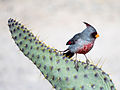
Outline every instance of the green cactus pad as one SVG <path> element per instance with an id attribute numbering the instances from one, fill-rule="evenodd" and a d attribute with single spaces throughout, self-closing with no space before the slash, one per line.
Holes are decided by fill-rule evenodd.
<path id="1" fill-rule="evenodd" d="M 51 48 L 47 46 L 47 45 L 40 41 L 33 35 L 31 31 L 30 31 L 18 22 L 15 20 L 10 18 L 8 21 L 9 30 L 10 30 L 12 37 L 14 40 L 16 44 L 26 57 L 28 57 L 36 66 L 42 73 L 44 76 L 52 85 L 56 90 L 115 90 L 114 84 L 113 83 L 108 74 L 107 74 L 102 70 L 94 65 L 90 64 L 89 65 L 83 62 L 79 61 L 77 70 L 76 71 L 75 65 L 76 65 L 75 61 L 66 57 L 56 49 Z"/>

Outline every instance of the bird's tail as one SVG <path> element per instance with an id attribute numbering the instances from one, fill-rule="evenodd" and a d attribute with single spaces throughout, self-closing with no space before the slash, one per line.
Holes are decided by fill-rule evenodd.
<path id="1" fill-rule="evenodd" d="M 64 55 L 69 58 L 70 58 L 75 54 L 73 53 L 69 50 L 65 50 L 63 54 Z"/>

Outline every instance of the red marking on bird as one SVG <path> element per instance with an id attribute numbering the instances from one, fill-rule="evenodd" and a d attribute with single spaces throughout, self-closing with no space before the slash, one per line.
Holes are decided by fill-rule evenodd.
<path id="1" fill-rule="evenodd" d="M 81 54 L 86 54 L 87 53 L 92 49 L 93 45 L 94 44 L 90 43 L 85 45 L 81 48 L 80 47 L 76 53 Z"/>
<path id="2" fill-rule="evenodd" d="M 71 45 L 71 41 L 70 42 L 69 40 L 68 45 Z"/>

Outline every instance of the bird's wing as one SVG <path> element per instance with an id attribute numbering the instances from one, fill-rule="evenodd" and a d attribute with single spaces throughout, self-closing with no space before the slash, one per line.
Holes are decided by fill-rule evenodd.
<path id="1" fill-rule="evenodd" d="M 67 45 L 71 45 L 75 44 L 75 43 L 80 37 L 81 33 L 76 34 L 75 36 L 72 36 L 74 37 L 70 39 L 66 44 Z"/>

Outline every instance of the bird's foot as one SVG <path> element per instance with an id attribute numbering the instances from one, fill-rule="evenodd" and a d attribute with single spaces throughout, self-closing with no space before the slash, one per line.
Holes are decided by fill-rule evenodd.
<path id="1" fill-rule="evenodd" d="M 78 61 L 76 61 L 75 64 L 75 68 L 78 72 L 79 65 L 78 67 Z"/>
<path id="2" fill-rule="evenodd" d="M 90 62 L 87 58 L 86 60 L 87 66 Z"/>

